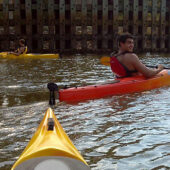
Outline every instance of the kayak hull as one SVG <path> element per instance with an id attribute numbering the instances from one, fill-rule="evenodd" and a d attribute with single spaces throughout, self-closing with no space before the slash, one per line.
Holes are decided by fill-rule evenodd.
<path id="1" fill-rule="evenodd" d="M 9 54 L 6 52 L 2 52 L 1 54 L 0 52 L 0 57 L 5 58 L 15 58 L 13 59 L 20 58 L 25 58 L 40 59 L 38 58 L 42 59 L 40 58 L 44 59 L 42 58 L 47 59 L 51 59 L 49 58 L 58 59 L 59 58 L 59 54 L 34 54 L 32 53 L 22 54 L 18 56 L 13 54 Z"/>
<path id="2" fill-rule="evenodd" d="M 42 165 L 45 167 L 51 166 L 55 164 L 57 162 L 62 165 L 60 166 L 70 167 L 81 167 L 85 168 L 82 170 L 88 170 L 90 169 L 86 162 L 78 151 L 64 131 L 54 114 L 53 110 L 49 108 L 46 113 L 41 123 L 36 131 L 34 135 L 23 152 L 20 157 L 13 166 L 11 170 L 30 170 L 34 169 L 33 170 L 37 167 L 41 167 Z M 49 120 L 53 120 L 54 122 L 54 126 L 53 130 L 49 130 Z M 52 165 L 48 165 L 50 161 L 51 163 L 52 161 Z"/>
<path id="3" fill-rule="evenodd" d="M 169 86 L 170 84 L 170 70 L 163 70 L 157 75 L 152 78 L 146 78 L 143 76 L 137 76 L 124 78 L 120 79 L 116 79 L 116 82 L 112 83 L 106 84 L 89 86 L 64 89 L 60 89 L 59 92 L 59 99 L 60 101 L 71 102 L 77 102 L 92 99 L 96 99 L 105 97 L 109 96 L 125 94 L 130 93 L 140 92 L 153 89 L 158 88 L 165 86 Z"/>

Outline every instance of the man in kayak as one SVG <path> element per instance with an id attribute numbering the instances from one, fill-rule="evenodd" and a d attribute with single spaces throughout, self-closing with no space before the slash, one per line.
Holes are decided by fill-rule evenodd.
<path id="1" fill-rule="evenodd" d="M 27 50 L 27 47 L 24 39 L 20 39 L 19 42 L 19 48 L 13 52 L 8 52 L 8 54 L 13 54 L 18 56 L 22 54 L 26 54 Z"/>
<path id="2" fill-rule="evenodd" d="M 138 56 L 134 53 L 133 54 L 134 44 L 134 40 L 132 35 L 128 33 L 125 33 L 119 36 L 118 43 L 119 49 L 118 53 L 114 54 L 114 53 L 111 54 L 111 58 L 110 63 L 112 71 L 116 74 L 116 76 L 120 78 L 125 77 L 133 76 L 139 74 L 141 74 L 148 78 L 153 76 L 157 74 L 164 69 L 163 65 L 158 65 L 158 68 L 156 69 L 151 69 L 147 67 L 139 60 Z"/>

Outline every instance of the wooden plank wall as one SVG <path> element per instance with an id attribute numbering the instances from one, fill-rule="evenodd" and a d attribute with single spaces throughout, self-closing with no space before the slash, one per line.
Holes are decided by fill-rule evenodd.
<path id="1" fill-rule="evenodd" d="M 136 37 L 135 42 L 135 49 L 139 51 L 151 51 L 170 52 L 170 0 L 48 0 L 43 0 L 39 1 L 35 0 L 0 0 L 0 51 L 13 50 L 18 47 L 18 40 L 21 38 L 25 38 L 30 52 L 67 53 L 93 53 L 110 52 L 117 49 L 117 38 L 120 33 L 125 32 L 130 32 Z"/>

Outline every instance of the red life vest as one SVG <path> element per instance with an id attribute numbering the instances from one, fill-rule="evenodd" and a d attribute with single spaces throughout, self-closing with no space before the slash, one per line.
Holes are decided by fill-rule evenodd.
<path id="1" fill-rule="evenodd" d="M 115 72 L 116 76 L 116 77 L 120 78 L 125 77 L 133 76 L 133 73 L 137 73 L 139 71 L 135 70 L 129 70 L 125 65 L 120 62 L 117 58 L 119 55 L 123 55 L 127 53 L 130 53 L 128 52 L 123 52 L 123 53 L 116 55 L 115 56 L 112 52 L 110 62 L 111 68 L 114 74 Z"/>
<path id="2" fill-rule="evenodd" d="M 124 77 L 129 76 L 127 73 L 126 69 L 124 67 L 115 56 L 112 56 L 110 60 L 110 64 L 111 66 L 112 72 L 116 74 L 117 77 Z"/>

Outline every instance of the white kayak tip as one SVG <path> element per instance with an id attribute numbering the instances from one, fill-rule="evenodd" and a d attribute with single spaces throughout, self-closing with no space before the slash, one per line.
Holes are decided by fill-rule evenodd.
<path id="1" fill-rule="evenodd" d="M 15 170 L 90 170 L 90 167 L 84 163 L 79 160 L 71 158 L 58 156 L 41 156 L 43 157 L 33 158 L 28 160 L 24 162 L 23 162 L 16 167 Z"/>
<path id="2" fill-rule="evenodd" d="M 63 161 L 59 160 L 52 159 L 50 160 L 46 160 L 42 162 L 41 162 L 33 169 L 36 170 L 56 170 L 56 168 L 57 166 L 57 169 L 66 170 L 70 170 L 70 169 L 67 164 L 66 165 Z"/>

